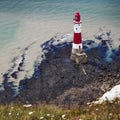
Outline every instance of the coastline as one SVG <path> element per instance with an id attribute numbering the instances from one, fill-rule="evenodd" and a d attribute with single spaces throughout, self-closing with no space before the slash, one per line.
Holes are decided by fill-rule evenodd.
<path id="1" fill-rule="evenodd" d="M 78 65 L 73 62 L 70 61 L 71 46 L 71 42 L 64 42 L 60 43 L 60 39 L 56 40 L 52 37 L 51 40 L 45 42 L 41 47 L 42 47 L 43 55 L 42 54 L 43 59 L 41 63 L 40 64 L 36 64 L 32 78 L 28 79 L 22 80 L 19 84 L 20 93 L 16 96 L 14 96 L 14 91 L 11 86 L 13 84 L 11 83 L 6 84 L 5 91 L 1 94 L 0 103 L 6 104 L 10 102 L 18 102 L 25 103 L 27 102 L 32 103 L 41 102 L 50 104 L 54 104 L 62 106 L 71 107 L 71 105 L 75 107 L 83 106 L 87 104 L 89 102 L 91 102 L 102 96 L 105 92 L 109 90 L 114 86 L 120 83 L 119 79 L 120 75 L 120 63 L 119 65 L 120 57 L 120 47 L 117 49 L 112 49 L 111 54 L 111 56 L 107 56 L 106 52 L 110 50 L 108 46 L 105 43 L 109 41 L 112 42 L 109 35 L 112 33 L 105 33 L 103 34 L 108 35 L 108 41 L 103 40 L 104 36 L 100 35 L 96 36 L 96 40 L 97 39 L 101 42 L 97 43 L 93 40 L 85 40 L 83 43 L 85 52 L 86 52 L 89 57 L 89 60 L 87 64 L 82 65 Z M 106 61 L 107 57 L 111 57 L 111 61 Z M 86 76 L 83 71 L 83 66 L 86 72 Z M 54 43 L 57 41 L 59 43 Z"/>

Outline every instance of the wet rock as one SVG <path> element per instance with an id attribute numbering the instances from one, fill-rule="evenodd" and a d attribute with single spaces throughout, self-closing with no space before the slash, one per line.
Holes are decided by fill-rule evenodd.
<path id="1" fill-rule="evenodd" d="M 87 102 L 90 102 L 100 97 L 104 92 L 108 90 L 115 85 L 119 81 L 117 77 L 119 73 L 117 72 L 116 71 L 114 76 L 111 66 L 112 68 L 112 66 L 116 67 L 115 72 L 118 68 L 118 64 L 119 64 L 118 60 L 114 61 L 110 64 L 104 61 L 103 57 L 100 53 L 98 48 L 93 48 L 86 52 L 88 56 L 88 63 L 84 64 L 77 64 L 71 61 L 70 62 L 71 49 L 71 45 L 65 45 L 59 48 L 55 47 L 52 46 L 52 52 L 50 49 L 49 51 L 45 53 L 45 58 L 46 57 L 38 67 L 41 72 L 41 75 L 37 78 L 36 82 L 33 77 L 30 80 L 31 82 L 29 83 L 29 79 L 26 85 L 30 87 L 26 89 L 20 93 L 20 94 L 22 98 L 23 99 L 19 98 L 22 102 L 29 101 L 34 103 L 37 99 L 37 101 L 45 102 L 50 104 L 54 104 L 67 107 L 73 106 L 76 107 L 82 106 L 87 104 Z M 112 80 L 117 79 L 113 84 Z M 34 89 L 30 89 L 33 87 L 34 85 Z M 35 96 L 31 99 L 29 99 L 33 96 Z"/>
<path id="2" fill-rule="evenodd" d="M 70 60 L 71 51 L 72 45 L 72 43 L 66 43 L 54 45 L 54 39 L 51 39 L 42 45 L 42 46 L 44 54 L 43 53 L 44 58 L 42 62 L 38 65 L 35 66 L 34 73 L 31 79 L 26 79 L 20 82 L 20 94 L 16 97 L 16 101 L 21 101 L 19 102 L 25 103 L 27 100 L 29 103 L 44 102 L 42 103 L 55 104 L 64 107 L 78 107 L 85 106 L 87 103 L 97 99 L 97 98 L 101 97 L 103 93 L 112 88 L 112 87 L 120 82 L 119 75 L 120 77 L 120 63 L 119 65 L 120 57 L 118 53 L 118 56 L 114 56 L 113 60 L 109 62 L 105 61 L 106 53 L 107 49 L 102 46 L 102 44 L 97 45 L 96 47 L 96 43 L 89 40 L 90 41 L 84 43 L 84 46 L 86 46 L 85 51 L 88 57 L 88 62 L 85 64 L 77 64 L 74 62 Z M 16 73 L 14 73 L 12 77 L 17 78 Z M 91 45 L 95 46 L 93 48 L 89 48 L 89 46 L 93 46 Z M 8 77 L 6 73 L 5 78 Z M 115 54 L 119 52 L 117 51 L 116 50 Z"/>
<path id="3" fill-rule="evenodd" d="M 18 74 L 17 76 L 18 72 L 18 71 L 16 71 L 12 73 L 11 76 L 15 79 L 17 79 Z"/>

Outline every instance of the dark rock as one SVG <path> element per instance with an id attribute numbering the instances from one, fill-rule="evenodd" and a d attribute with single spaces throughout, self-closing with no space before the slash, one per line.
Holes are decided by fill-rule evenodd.
<path id="1" fill-rule="evenodd" d="M 12 73 L 11 76 L 15 79 L 17 79 L 17 75 L 18 71 L 16 71 Z"/>
<path id="2" fill-rule="evenodd" d="M 113 66 L 119 70 L 118 66 L 119 62 L 117 60 L 110 63 L 104 62 L 104 57 L 100 54 L 100 49 L 96 48 L 90 49 L 87 53 L 89 59 L 87 64 L 76 64 L 70 60 L 71 49 L 71 45 L 64 45 L 60 44 L 56 47 L 57 46 L 52 46 L 52 52 L 50 49 L 45 55 L 46 59 L 42 61 L 42 62 L 38 67 L 41 72 L 41 75 L 37 78 L 37 82 L 32 78 L 29 80 L 32 82 L 25 83 L 25 85 L 30 87 L 28 88 L 23 91 L 21 91 L 20 95 L 23 99 L 19 98 L 22 102 L 29 101 L 34 103 L 36 100 L 44 102 L 68 107 L 68 106 L 72 106 L 77 107 L 85 105 L 89 102 L 93 101 L 102 96 L 103 93 L 113 87 L 119 80 L 115 81 L 115 83 L 114 84 L 111 80 L 118 78 L 119 75 L 116 76 L 116 74 L 120 74 L 118 72 L 113 75 L 112 74 L 111 67 Z M 30 89 L 34 87 L 34 89 Z M 46 49 L 45 46 L 44 49 Z M 93 43 L 88 43 L 91 44 Z M 48 45 L 47 48 L 48 50 Z"/>
<path id="3" fill-rule="evenodd" d="M 84 46 L 86 46 L 85 50 L 88 56 L 88 62 L 85 64 L 77 64 L 73 62 L 70 60 L 71 50 L 72 43 L 65 43 L 56 45 L 52 44 L 54 43 L 54 39 L 53 38 L 49 41 L 48 41 L 42 45 L 43 51 L 48 51 L 43 54 L 44 58 L 40 65 L 35 65 L 34 73 L 32 77 L 33 78 L 22 80 L 20 83 L 20 94 L 16 97 L 16 101 L 21 101 L 19 102 L 26 103 L 27 100 L 29 103 L 44 102 L 42 103 L 55 104 L 64 107 L 78 107 L 85 106 L 87 103 L 97 99 L 97 98 L 101 97 L 103 93 L 110 89 L 115 85 L 120 82 L 119 75 L 120 77 L 120 56 L 118 50 L 114 52 L 111 53 L 113 54 L 117 52 L 118 56 L 114 56 L 114 60 L 113 58 L 110 62 L 105 61 L 106 54 L 107 48 L 102 46 L 104 45 L 100 43 L 97 47 L 90 48 L 88 47 L 92 45 L 97 43 L 90 41 L 84 42 Z M 13 73 L 12 75 L 15 79 L 17 74 L 18 73 Z M 3 77 L 8 78 L 7 74 Z M 7 102 L 7 97 L 6 100 Z"/>

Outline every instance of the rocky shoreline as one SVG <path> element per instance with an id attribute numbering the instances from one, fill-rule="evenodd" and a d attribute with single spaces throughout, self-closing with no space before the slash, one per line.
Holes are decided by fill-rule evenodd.
<path id="1" fill-rule="evenodd" d="M 0 96 L 0 103 L 4 104 L 9 103 L 14 101 L 17 102 L 24 103 L 28 102 L 33 104 L 38 102 L 50 104 L 54 104 L 63 107 L 78 107 L 87 105 L 87 103 L 91 102 L 102 96 L 105 92 L 109 90 L 114 86 L 118 84 L 120 84 L 120 45 L 117 50 L 109 47 L 112 41 L 108 39 L 103 40 L 102 36 L 97 36 L 97 40 L 98 38 L 100 40 L 99 44 L 92 40 L 85 40 L 83 43 L 84 50 L 87 54 L 89 59 L 87 63 L 85 64 L 77 64 L 71 61 L 70 58 L 72 43 L 70 42 L 64 42 L 56 44 L 53 43 L 57 40 L 53 38 L 42 45 L 41 46 L 43 50 L 43 56 L 42 54 L 43 59 L 41 63 L 37 67 L 37 64 L 34 71 L 33 77 L 29 79 L 21 80 L 20 84 L 19 85 L 20 93 L 16 96 L 14 96 L 14 94 L 13 90 L 8 87 L 10 86 L 7 86 Z M 107 56 L 107 54 L 109 51 L 112 53 Z M 108 32 L 106 34 L 109 36 Z"/>

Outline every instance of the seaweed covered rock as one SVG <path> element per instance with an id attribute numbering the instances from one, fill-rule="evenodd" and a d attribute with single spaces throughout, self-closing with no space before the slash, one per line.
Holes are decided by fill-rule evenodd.
<path id="1" fill-rule="evenodd" d="M 120 82 L 119 75 L 120 77 L 120 65 L 119 63 L 120 59 L 119 50 L 113 51 L 112 50 L 111 56 L 109 56 L 112 60 L 107 62 L 106 58 L 108 49 L 108 47 L 100 43 L 96 45 L 95 41 L 89 40 L 84 41 L 83 45 L 85 51 L 88 56 L 88 62 L 85 64 L 75 64 L 77 63 L 71 61 L 70 58 L 71 50 L 72 46 L 71 42 L 67 42 L 56 44 L 54 46 L 54 39 L 51 39 L 42 45 L 44 55 L 43 53 L 42 57 L 44 58 L 40 65 L 38 67 L 39 71 L 41 71 L 41 73 L 40 77 L 33 77 L 29 80 L 27 80 L 26 84 L 27 88 L 22 91 L 21 92 L 19 96 L 19 100 L 23 102 L 24 102 L 28 101 L 33 103 L 38 102 L 43 102 L 51 104 L 54 104 L 62 106 L 71 107 L 69 106 L 76 107 L 83 106 L 87 104 L 87 103 L 97 99 L 98 98 L 105 92 L 110 89 L 117 84 L 119 84 Z M 93 47 L 88 47 L 90 46 L 95 46 Z"/>

